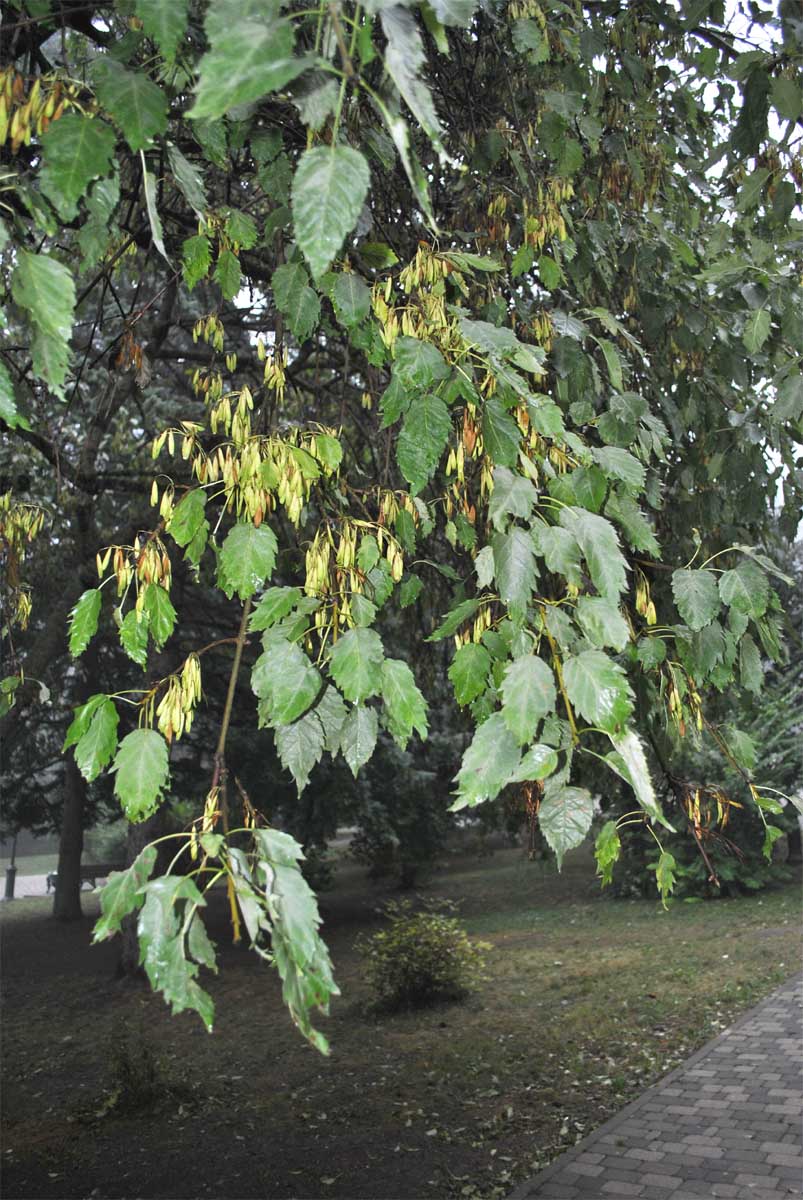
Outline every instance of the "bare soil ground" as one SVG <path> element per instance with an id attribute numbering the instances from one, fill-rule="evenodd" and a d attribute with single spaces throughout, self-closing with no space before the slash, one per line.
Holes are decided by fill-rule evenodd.
<path id="1" fill-rule="evenodd" d="M 488 1200 L 508 1194 L 514 1184 L 591 1130 L 793 972 L 800 958 L 800 878 L 760 897 L 675 906 L 666 914 L 655 901 L 614 901 L 600 893 L 587 852 L 571 854 L 561 875 L 506 849 L 486 860 L 456 857 L 423 891 L 459 901 L 468 931 L 490 942 L 487 981 L 467 1003 L 381 1018 L 370 1014 L 353 940 L 376 922 L 375 905 L 386 894 L 367 884 L 353 867 L 342 868 L 337 888 L 320 899 L 342 997 L 324 1024 L 334 1052 L 325 1060 L 301 1041 L 284 1012 L 276 980 L 255 954 L 231 944 L 223 906 L 208 919 L 221 944 L 221 972 L 209 985 L 217 1006 L 216 1028 L 209 1036 L 193 1013 L 173 1017 L 147 986 L 116 980 L 117 944 L 89 945 L 97 899 L 85 894 L 86 921 L 66 926 L 53 921 L 45 898 L 0 904 L 3 938 L 3 1195 L 8 1200 L 63 1198 L 336 1198 L 394 1200 L 440 1197 Z M 140 1088 L 142 1107 L 124 1103 L 118 1091 L 125 1076 Z"/>

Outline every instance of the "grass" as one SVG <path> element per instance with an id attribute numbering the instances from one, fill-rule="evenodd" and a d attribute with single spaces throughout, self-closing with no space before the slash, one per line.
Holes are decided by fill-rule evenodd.
<path id="1" fill-rule="evenodd" d="M 358 933 L 376 926 L 375 903 L 383 897 L 350 866 L 340 867 L 338 888 L 322 897 L 325 927 L 343 996 L 324 1025 L 334 1053 L 323 1060 L 302 1043 L 285 1016 L 276 982 L 252 954 L 227 944 L 224 908 L 210 913 L 210 924 L 221 940 L 223 969 L 209 984 L 219 1012 L 214 1035 L 206 1036 L 193 1015 L 170 1016 L 159 997 L 113 982 L 114 944 L 89 949 L 87 927 L 55 927 L 38 899 L 0 906 L 6 947 L 5 1055 L 7 1082 L 6 1113 L 16 1116 L 6 1132 L 6 1194 L 11 1197 L 101 1194 L 110 1197 L 305 1196 L 495 1200 L 595 1127 L 794 972 L 800 957 L 800 879 L 761 896 L 661 908 L 657 901 L 615 901 L 599 891 L 587 852 L 570 855 L 560 876 L 514 850 L 480 861 L 458 857 L 425 889 L 428 896 L 458 900 L 469 933 L 493 944 L 487 956 L 488 979 L 467 1003 L 379 1018 L 366 1012 L 369 999 L 353 944 Z M 159 1067 L 153 1112 L 122 1114 L 107 1102 L 113 1085 L 114 1038 L 129 1027 Z"/>

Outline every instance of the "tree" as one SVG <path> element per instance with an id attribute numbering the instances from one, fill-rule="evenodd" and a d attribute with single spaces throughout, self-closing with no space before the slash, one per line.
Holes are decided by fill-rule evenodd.
<path id="1" fill-rule="evenodd" d="M 120 670 L 110 689 L 82 697 L 65 740 L 85 779 L 112 770 L 116 797 L 132 822 L 157 812 L 211 676 L 208 654 L 231 655 L 210 772 L 189 829 L 173 838 L 196 872 L 158 874 L 152 845 L 106 887 L 97 938 L 138 910 L 143 966 L 174 1008 L 213 1009 L 196 976 L 216 961 L 199 916 L 207 886 L 225 879 L 234 927 L 279 968 L 293 1019 L 323 1049 L 309 1016 L 335 990 L 312 896 L 299 873 L 300 846 L 268 825 L 227 757 L 227 739 L 248 679 L 258 715 L 301 793 L 324 755 L 341 755 L 355 776 L 385 738 L 404 746 L 429 729 L 420 683 L 424 650 L 456 644 L 447 675 L 472 730 L 457 776 L 457 810 L 525 786 L 558 859 L 587 835 L 593 809 L 582 766 L 601 762 L 630 785 L 653 834 L 683 818 L 681 799 L 663 812 L 650 775 L 692 724 L 705 728 L 707 691 L 761 685 L 760 651 L 779 656 L 782 615 L 764 542 L 781 486 L 785 535 L 796 530 L 802 481 L 795 446 L 803 415 L 799 346 L 800 24 L 791 4 L 726 13 L 723 5 L 585 3 L 478 7 L 472 0 L 310 7 L 215 0 L 206 5 L 140 0 L 128 7 L 2 3 L 6 182 L 3 265 L 12 335 L 0 377 L 3 419 L 16 441 L 60 471 L 64 426 L 74 425 L 69 478 L 87 496 L 118 453 L 135 492 L 152 442 L 151 522 L 125 511 L 127 533 L 98 538 L 98 582 L 72 601 L 68 649 L 77 658 L 111 629 L 145 682 Z M 215 595 L 214 637 L 194 639 L 195 596 Z M 398 636 L 400 608 L 426 625 L 413 652 Z M 620 850 L 617 829 L 609 827 L 597 851 L 603 875 Z M 663 895 L 672 889 L 671 855 L 661 855 L 657 877 Z M 90 542 L 96 504 L 78 502 Z M 115 401 L 120 374 L 134 383 Z M 750 797 L 765 821 L 760 787 Z"/>

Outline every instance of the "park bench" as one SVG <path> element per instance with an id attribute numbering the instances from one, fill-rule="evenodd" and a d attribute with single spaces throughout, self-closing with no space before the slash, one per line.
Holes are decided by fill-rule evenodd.
<path id="1" fill-rule="evenodd" d="M 82 886 L 84 882 L 89 882 L 94 889 L 97 879 L 106 879 L 111 872 L 124 869 L 121 864 L 82 864 L 80 868 L 80 881 Z M 56 889 L 57 881 L 57 872 L 47 873 L 46 880 L 47 893 Z"/>

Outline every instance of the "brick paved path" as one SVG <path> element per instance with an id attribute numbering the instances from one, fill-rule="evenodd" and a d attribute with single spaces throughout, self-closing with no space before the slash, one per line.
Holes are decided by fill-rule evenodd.
<path id="1" fill-rule="evenodd" d="M 701 1197 L 721 1197 L 736 1200 L 782 1200 L 791 1196 L 803 1198 L 803 1035 L 803 976 L 793 979 L 583 1141 L 513 1193 L 509 1200 L 623 1200 L 632 1196 L 650 1200 L 697 1200 Z"/>

